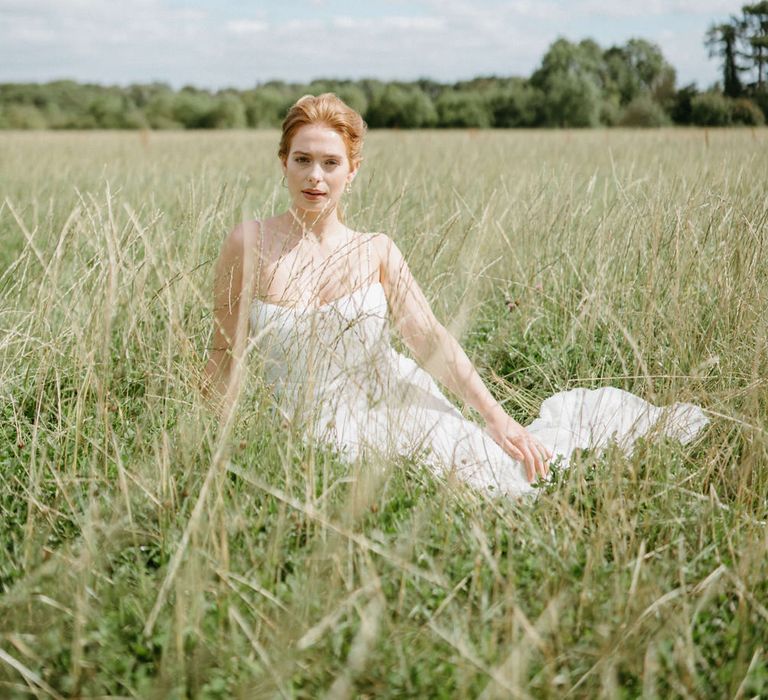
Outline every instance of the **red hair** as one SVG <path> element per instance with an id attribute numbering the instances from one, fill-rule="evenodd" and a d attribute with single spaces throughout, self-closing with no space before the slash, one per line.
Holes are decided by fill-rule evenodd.
<path id="1" fill-rule="evenodd" d="M 350 166 L 354 168 L 360 164 L 363 141 L 367 126 L 361 115 L 332 93 L 328 92 L 317 96 L 307 95 L 300 98 L 288 111 L 282 125 L 282 133 L 278 153 L 279 158 L 285 162 L 289 153 L 292 139 L 297 130 L 303 126 L 313 124 L 323 124 L 340 134 L 345 143 Z"/>

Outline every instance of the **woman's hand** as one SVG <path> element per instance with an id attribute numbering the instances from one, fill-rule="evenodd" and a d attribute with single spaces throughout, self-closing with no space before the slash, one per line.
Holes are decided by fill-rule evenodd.
<path id="1" fill-rule="evenodd" d="M 549 472 L 548 461 L 552 458 L 552 454 L 522 426 L 502 410 L 497 410 L 486 422 L 485 430 L 511 457 L 523 463 L 528 480 L 532 483 L 537 477 L 546 478 Z"/>

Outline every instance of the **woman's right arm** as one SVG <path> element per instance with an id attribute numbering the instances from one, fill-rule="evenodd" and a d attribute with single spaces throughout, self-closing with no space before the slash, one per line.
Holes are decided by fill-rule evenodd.
<path id="1" fill-rule="evenodd" d="M 213 290 L 214 302 L 214 322 L 212 342 L 205 370 L 204 394 L 210 398 L 224 419 L 234 405 L 240 386 L 248 334 L 248 311 L 255 287 L 254 261 L 261 252 L 254 247 L 254 241 L 259 239 L 254 234 L 255 224 L 241 224 L 231 231 L 224 242 L 216 265 Z"/>

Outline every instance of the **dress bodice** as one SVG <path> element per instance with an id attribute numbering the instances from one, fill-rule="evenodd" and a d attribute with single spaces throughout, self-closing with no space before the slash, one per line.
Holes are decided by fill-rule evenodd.
<path id="1" fill-rule="evenodd" d="M 313 307 L 300 307 L 272 304 L 256 299 L 252 303 L 250 318 L 252 340 L 258 347 L 266 380 L 274 386 L 287 408 L 297 410 L 299 402 L 329 400 L 343 393 L 347 396 L 361 393 L 370 399 L 384 389 L 382 372 L 390 346 L 386 296 L 382 285 L 378 282 L 363 287 L 324 305 Z"/>

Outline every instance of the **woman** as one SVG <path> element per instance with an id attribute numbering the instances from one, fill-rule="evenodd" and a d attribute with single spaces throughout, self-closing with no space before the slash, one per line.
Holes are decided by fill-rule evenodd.
<path id="1" fill-rule="evenodd" d="M 249 332 L 282 413 L 314 439 L 331 443 L 351 459 L 368 449 L 401 454 L 420 454 L 424 462 L 443 475 L 449 471 L 479 489 L 511 495 L 530 493 L 535 479 L 546 478 L 553 451 L 567 459 L 575 447 L 599 447 L 612 437 L 631 440 L 646 431 L 660 416 L 659 409 L 617 389 L 565 392 L 545 401 L 541 417 L 527 430 L 509 416 L 489 392 L 464 351 L 435 316 L 396 244 L 386 235 L 355 232 L 344 224 L 339 215 L 340 202 L 359 171 L 365 125 L 361 117 L 333 94 L 302 97 L 286 114 L 278 153 L 291 202 L 289 210 L 267 220 L 242 223 L 231 232 L 222 247 L 214 283 L 215 315 L 213 346 L 206 369 L 211 389 L 222 398 L 223 406 L 231 410 L 238 389 Z M 466 419 L 442 394 L 433 378 L 475 409 L 485 422 L 484 430 Z M 395 352 L 389 344 L 389 322 L 395 328 L 420 365 Z M 704 420 L 697 413 L 684 424 L 691 429 Z M 689 416 L 689 407 L 677 407 L 678 418 Z M 639 434 L 638 421 L 646 428 Z"/>

